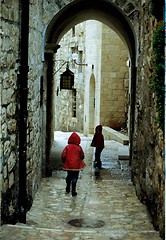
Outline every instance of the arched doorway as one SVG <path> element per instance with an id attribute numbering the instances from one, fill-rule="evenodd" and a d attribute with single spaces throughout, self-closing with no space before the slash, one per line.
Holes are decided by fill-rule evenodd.
<path id="1" fill-rule="evenodd" d="M 94 117 L 95 115 L 94 111 L 95 107 L 95 77 L 93 73 L 92 72 L 90 79 L 90 87 L 89 102 L 89 117 L 90 121 L 89 126 L 89 133 L 93 134 L 94 132 Z"/>
<path id="2" fill-rule="evenodd" d="M 53 85 L 53 79 L 50 75 L 52 69 L 53 57 L 57 50 L 59 42 L 63 35 L 70 29 L 75 25 L 86 20 L 92 19 L 97 20 L 105 24 L 114 30 L 123 40 L 128 47 L 131 67 L 131 84 L 129 104 L 131 109 L 130 116 L 130 121 L 129 125 L 130 133 L 130 141 L 131 143 L 130 148 L 132 148 L 132 135 L 134 126 L 133 122 L 134 116 L 135 88 L 136 62 L 136 42 L 135 37 L 134 30 L 131 26 L 131 23 L 124 13 L 113 4 L 105 0 L 97 2 L 94 6 L 94 3 L 90 1 L 84 1 L 80 0 L 69 4 L 61 10 L 55 15 L 50 23 L 47 28 L 45 38 L 45 62 L 47 63 L 46 74 L 45 73 L 47 84 L 47 94 L 50 98 L 47 98 L 47 111 L 46 109 L 47 116 L 46 120 L 47 124 L 47 130 L 46 128 L 47 136 L 47 144 L 46 142 L 47 150 L 47 156 L 49 156 L 50 148 L 52 143 L 53 135 L 53 123 L 54 121 L 53 116 L 51 116 L 53 105 L 52 93 Z"/>

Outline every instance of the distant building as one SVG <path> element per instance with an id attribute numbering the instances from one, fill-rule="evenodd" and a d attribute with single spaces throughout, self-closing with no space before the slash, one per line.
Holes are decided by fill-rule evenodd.
<path id="1" fill-rule="evenodd" d="M 60 42 L 60 47 L 56 53 L 55 66 L 55 71 L 56 73 L 54 77 L 55 83 L 55 129 L 65 131 L 80 131 L 86 134 L 93 133 L 95 126 L 99 123 L 105 126 L 108 126 L 118 130 L 122 128 L 127 128 L 128 120 L 128 110 L 129 106 L 128 102 L 129 86 L 129 68 L 126 64 L 128 60 L 128 49 L 118 35 L 111 29 L 100 22 L 93 20 L 89 20 L 77 25 L 64 35 Z M 69 67 L 69 68 L 74 74 L 74 87 L 70 90 L 60 89 L 60 82 L 61 74 L 66 71 L 67 62 Z"/>

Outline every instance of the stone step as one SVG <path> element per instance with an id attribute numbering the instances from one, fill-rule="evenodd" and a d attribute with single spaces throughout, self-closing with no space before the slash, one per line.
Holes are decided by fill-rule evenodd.
<path id="1" fill-rule="evenodd" d="M 119 147 L 118 150 L 118 159 L 121 160 L 129 160 L 130 158 L 129 151 L 129 147 L 125 145 L 123 145 Z"/>
<path id="2" fill-rule="evenodd" d="M 146 231 L 139 231 L 139 232 L 134 230 L 130 231 L 126 231 L 125 229 L 119 229 L 107 231 L 100 230 L 95 228 L 93 229 L 88 229 L 82 228 L 84 229 L 77 228 L 79 229 L 63 230 L 58 229 L 42 228 L 37 228 L 29 226 L 7 225 L 3 225 L 2 228 L 2 238 L 3 240 L 14 239 L 12 240 L 21 239 L 56 239 L 60 240 L 77 239 L 89 239 L 94 240 L 99 239 L 108 240 L 113 239 L 134 240 L 132 239 L 139 240 L 139 239 L 146 240 L 161 240 L 161 239 L 158 234 L 158 232 L 152 230 Z M 7 233 L 8 231 L 8 235 L 4 234 L 5 232 Z M 8 236 L 8 238 L 5 237 Z"/>
<path id="3" fill-rule="evenodd" d="M 118 159 L 121 160 L 129 160 L 130 159 L 129 155 L 118 155 Z"/>
<path id="4" fill-rule="evenodd" d="M 114 140 L 118 142 L 123 144 L 124 145 L 129 145 L 129 137 L 124 134 L 113 129 L 106 126 L 103 126 L 103 131 L 104 139 L 107 140 Z"/>

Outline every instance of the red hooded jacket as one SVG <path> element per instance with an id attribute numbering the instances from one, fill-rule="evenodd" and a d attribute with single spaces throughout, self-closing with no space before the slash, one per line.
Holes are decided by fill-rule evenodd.
<path id="1" fill-rule="evenodd" d="M 74 132 L 70 135 L 70 136 L 68 140 L 68 145 L 64 148 L 62 152 L 61 157 L 63 163 L 63 167 L 65 171 L 66 170 L 78 171 L 84 168 L 85 166 L 85 164 L 83 160 L 84 158 L 84 153 L 82 147 L 78 144 L 80 144 L 81 140 L 78 134 Z"/>

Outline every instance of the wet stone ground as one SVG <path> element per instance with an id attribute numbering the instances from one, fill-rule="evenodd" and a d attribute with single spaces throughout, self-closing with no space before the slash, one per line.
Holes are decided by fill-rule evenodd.
<path id="1" fill-rule="evenodd" d="M 118 160 L 118 148 L 120 144 L 114 141 L 105 141 L 106 147 L 102 154 L 102 169 L 99 177 L 94 177 L 93 162 L 93 148 L 89 147 L 89 140 L 86 145 L 84 145 L 86 168 L 80 173 L 80 177 L 77 184 L 77 196 L 73 197 L 69 194 L 65 194 L 65 182 L 66 172 L 60 170 L 54 171 L 52 177 L 43 179 L 39 190 L 36 195 L 32 208 L 27 214 L 27 224 L 5 225 L 1 227 L 3 240 L 13 240 L 17 239 L 24 240 L 56 240 L 86 240 L 90 239 L 97 240 L 160 240 L 159 233 L 153 228 L 151 218 L 145 206 L 136 198 L 134 187 L 130 180 L 130 172 L 129 161 L 125 160 Z"/>

